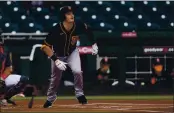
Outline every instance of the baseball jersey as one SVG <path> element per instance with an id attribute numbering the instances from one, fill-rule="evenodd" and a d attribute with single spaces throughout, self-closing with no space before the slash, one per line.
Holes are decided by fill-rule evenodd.
<path id="1" fill-rule="evenodd" d="M 83 34 L 86 34 L 91 42 L 94 43 L 94 36 L 92 32 L 89 27 L 85 24 L 81 22 L 74 22 L 72 29 L 69 31 L 67 31 L 63 25 L 63 23 L 61 22 L 59 23 L 55 26 L 53 27 L 44 41 L 44 44 L 48 46 L 52 47 L 53 50 L 56 55 L 60 57 L 69 56 L 76 47 L 76 44 L 78 40 L 79 36 L 79 35 Z"/>
<path id="2" fill-rule="evenodd" d="M 10 67 L 12 65 L 10 57 L 10 54 L 8 52 L 4 52 L 4 48 L 3 50 L 2 46 L 0 46 L 0 76 L 2 74 L 6 67 Z"/>

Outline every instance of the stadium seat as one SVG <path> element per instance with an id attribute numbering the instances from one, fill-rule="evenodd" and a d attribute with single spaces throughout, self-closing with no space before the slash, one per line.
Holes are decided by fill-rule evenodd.
<path id="1" fill-rule="evenodd" d="M 44 1 L 42 5 L 33 6 L 29 1 L 28 4 L 29 8 L 25 8 L 24 2 L 12 1 L 2 1 L 0 5 L 0 25 L 6 28 L 5 24 L 8 26 L 5 30 L 5 32 L 10 32 L 9 30 L 16 28 L 16 31 L 27 32 L 37 32 L 33 30 L 39 30 L 44 32 L 48 32 L 50 28 L 54 25 L 59 22 L 59 10 L 61 6 L 66 5 L 71 5 L 74 9 L 75 14 L 77 20 L 81 20 L 88 24 L 96 30 L 108 31 L 109 30 L 117 31 L 146 30 L 153 30 L 151 29 L 158 30 L 164 29 L 172 30 L 174 27 L 173 23 L 174 21 L 173 8 L 174 10 L 174 2 L 172 1 L 168 2 L 164 1 L 163 2 L 149 1 L 142 1 L 138 2 L 130 1 L 92 1 L 83 1 L 77 2 L 79 1 L 63 2 L 64 1 L 58 2 L 46 2 Z M 6 23 L 11 23 L 9 27 Z M 29 23 L 32 27 L 29 27 Z M 13 27 L 14 28 L 8 28 Z"/>

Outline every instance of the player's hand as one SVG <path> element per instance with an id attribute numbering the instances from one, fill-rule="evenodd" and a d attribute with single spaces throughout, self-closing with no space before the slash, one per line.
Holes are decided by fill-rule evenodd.
<path id="1" fill-rule="evenodd" d="M 98 47 L 96 43 L 92 45 L 92 55 L 97 55 L 98 53 Z"/>
<path id="2" fill-rule="evenodd" d="M 0 81 L 4 81 L 5 80 L 1 77 L 0 76 Z"/>
<path id="3" fill-rule="evenodd" d="M 65 71 L 67 67 L 66 66 L 67 63 L 64 62 L 59 60 L 58 58 L 55 62 L 56 66 L 61 70 Z"/>

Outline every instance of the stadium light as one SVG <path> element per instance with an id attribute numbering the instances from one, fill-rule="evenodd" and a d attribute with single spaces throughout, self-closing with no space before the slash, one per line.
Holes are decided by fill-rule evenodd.
<path id="1" fill-rule="evenodd" d="M 38 7 L 37 10 L 39 12 L 43 9 L 40 7 Z"/>
<path id="2" fill-rule="evenodd" d="M 170 1 L 166 1 L 166 4 L 169 5 L 170 3 Z"/>
<path id="3" fill-rule="evenodd" d="M 45 19 L 49 20 L 48 19 L 51 17 L 49 15 L 45 15 Z"/>
<path id="4" fill-rule="evenodd" d="M 16 34 L 16 31 L 13 31 L 10 33 L 15 34 Z"/>
<path id="5" fill-rule="evenodd" d="M 135 8 L 131 7 L 130 6 L 129 11 L 134 11 L 134 9 Z"/>
<path id="6" fill-rule="evenodd" d="M 80 1 L 75 1 L 75 4 L 78 5 L 80 4 Z"/>
<path id="7" fill-rule="evenodd" d="M 146 5 L 149 3 L 146 1 L 142 2 Z"/>
<path id="8" fill-rule="evenodd" d="M 21 17 L 22 20 L 26 19 L 26 17 L 27 16 L 23 15 Z"/>
<path id="9" fill-rule="evenodd" d="M 150 21 L 149 23 L 148 21 L 147 26 L 150 27 L 151 25 Z"/>
<path id="10" fill-rule="evenodd" d="M 119 15 L 115 15 L 115 19 L 119 19 Z"/>
<path id="11" fill-rule="evenodd" d="M 56 26 L 57 24 L 58 23 L 53 23 L 53 26 Z"/>
<path id="12" fill-rule="evenodd" d="M 164 19 L 167 17 L 165 15 L 161 15 L 161 18 Z"/>
<path id="13" fill-rule="evenodd" d="M 86 8 L 85 6 L 83 9 L 84 12 L 87 12 L 88 10 L 87 6 Z"/>
<path id="14" fill-rule="evenodd" d="M 41 33 L 39 29 L 38 31 L 37 29 L 36 34 L 40 34 Z"/>
<path id="15" fill-rule="evenodd" d="M 11 1 L 7 1 L 7 5 L 11 5 Z"/>
<path id="16" fill-rule="evenodd" d="M 121 4 L 124 5 L 125 3 L 125 1 L 121 1 Z"/>
<path id="17" fill-rule="evenodd" d="M 174 27 L 174 23 L 172 22 L 169 24 L 173 27 Z"/>
<path id="18" fill-rule="evenodd" d="M 29 26 L 32 27 L 34 26 L 34 23 L 29 23 Z"/>
<path id="19" fill-rule="evenodd" d="M 127 27 L 128 25 L 128 23 L 126 22 L 124 22 L 124 26 Z"/>
<path id="20" fill-rule="evenodd" d="M 108 30 L 108 33 L 112 33 L 112 30 Z"/>
<path id="21" fill-rule="evenodd" d="M 18 11 L 18 7 L 14 7 L 14 9 L 13 9 L 15 12 Z"/>
<path id="22" fill-rule="evenodd" d="M 155 7 L 152 8 L 153 11 L 157 11 L 157 8 Z"/>
<path id="23" fill-rule="evenodd" d="M 104 27 L 105 25 L 102 21 L 100 24 L 101 27 Z"/>
<path id="24" fill-rule="evenodd" d="M 58 23 L 53 23 L 53 26 L 56 26 L 57 24 Z"/>
<path id="25" fill-rule="evenodd" d="M 107 6 L 106 11 L 110 12 L 108 11 L 111 11 L 111 9 L 112 8 L 108 7 Z"/>
<path id="26" fill-rule="evenodd" d="M 9 27 L 10 25 L 10 23 L 5 23 L 5 27 Z"/>
<path id="27" fill-rule="evenodd" d="M 138 19 L 142 19 L 142 15 L 138 15 Z"/>
<path id="28" fill-rule="evenodd" d="M 96 19 L 96 15 L 92 15 L 92 19 Z"/>
<path id="29" fill-rule="evenodd" d="M 98 1 L 98 4 L 101 5 L 104 3 L 102 1 Z"/>

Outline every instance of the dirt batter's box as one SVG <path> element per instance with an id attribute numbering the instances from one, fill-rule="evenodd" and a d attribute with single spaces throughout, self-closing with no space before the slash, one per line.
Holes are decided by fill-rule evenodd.
<path id="1" fill-rule="evenodd" d="M 30 98 L 14 98 L 18 104 L 18 106 L 9 106 L 3 107 L 1 108 L 1 112 L 81 112 L 85 113 L 102 112 L 108 113 L 109 112 L 136 113 L 147 113 L 151 112 L 158 113 L 172 113 L 174 108 L 173 103 L 173 96 L 167 95 L 169 96 L 87 96 L 88 100 L 89 98 L 89 103 L 86 105 L 82 105 L 78 104 L 74 97 L 58 97 L 57 101 L 55 103 L 52 107 L 48 109 L 44 109 L 42 106 L 46 97 L 37 97 L 35 101 L 34 100 L 34 105 L 32 109 L 28 109 L 28 108 L 27 104 Z"/>

